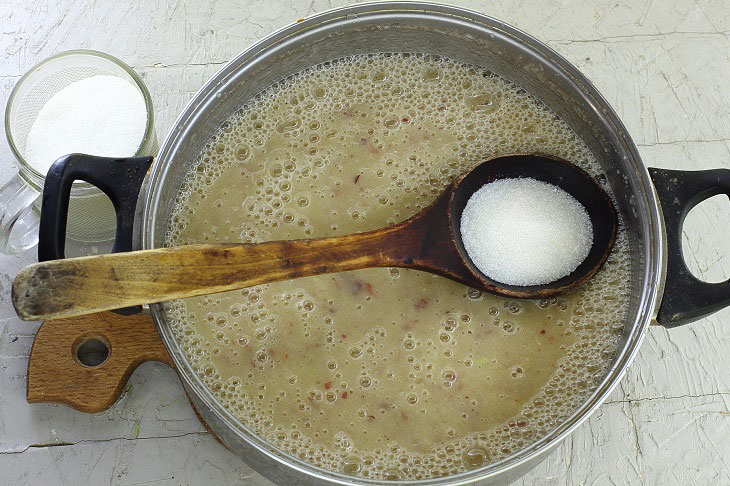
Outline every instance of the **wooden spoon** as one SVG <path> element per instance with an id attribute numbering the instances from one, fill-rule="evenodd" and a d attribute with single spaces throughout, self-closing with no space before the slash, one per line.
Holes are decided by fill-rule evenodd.
<path id="1" fill-rule="evenodd" d="M 400 267 L 432 272 L 478 289 L 509 297 L 524 298 L 546 298 L 570 291 L 592 277 L 607 258 L 616 234 L 616 214 L 610 198 L 586 173 L 566 161 L 552 157 L 531 155 L 512 155 L 483 162 L 455 179 L 436 201 L 409 219 L 391 227 L 346 236 L 303 240 L 275 241 L 256 244 L 208 244 L 146 250 L 42 262 L 24 268 L 15 278 L 12 289 L 13 305 L 23 320 L 58 319 L 125 307 L 226 291 L 287 279 L 373 267 Z M 587 210 L 593 225 L 593 244 L 588 256 L 571 274 L 545 285 L 533 286 L 506 285 L 490 279 L 476 268 L 464 250 L 460 234 L 461 214 L 470 196 L 483 185 L 496 179 L 529 177 L 557 185 L 577 199 Z"/>

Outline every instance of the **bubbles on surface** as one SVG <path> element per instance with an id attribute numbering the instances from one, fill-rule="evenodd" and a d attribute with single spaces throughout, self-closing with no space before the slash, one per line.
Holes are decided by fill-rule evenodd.
<path id="1" fill-rule="evenodd" d="M 588 397 L 606 373 L 623 330 L 629 279 L 628 241 L 622 229 L 606 267 L 585 286 L 569 296 L 537 301 L 516 301 L 493 296 L 432 275 L 396 268 L 371 269 L 268 284 L 233 292 L 166 303 L 167 313 L 178 342 L 202 381 L 235 417 L 280 450 L 325 469 L 369 478 L 421 480 L 483 467 L 522 449 L 553 429 Z M 244 242 L 336 236 L 399 223 L 431 203 L 459 173 L 483 159 L 516 152 L 542 152 L 569 159 L 597 178 L 602 173 L 593 156 L 567 125 L 521 88 L 483 69 L 442 58 L 408 54 L 383 54 L 352 57 L 324 63 L 282 80 L 242 106 L 205 145 L 180 188 L 166 234 L 167 246 L 204 242 Z"/>

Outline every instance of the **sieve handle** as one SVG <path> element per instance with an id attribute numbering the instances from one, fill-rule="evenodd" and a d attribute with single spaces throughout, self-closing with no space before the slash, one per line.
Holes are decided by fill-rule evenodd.
<path id="1" fill-rule="evenodd" d="M 110 158 L 79 154 L 71 154 L 60 158 L 53 164 L 46 175 L 42 199 L 39 231 L 38 258 L 40 262 L 65 258 L 64 252 L 65 248 L 66 230 L 71 188 L 74 181 L 79 180 L 85 181 L 99 188 L 109 197 L 115 208 L 117 223 L 116 233 L 112 253 L 131 251 L 134 220 L 137 198 L 144 179 L 152 162 L 152 157 Z M 121 314 L 130 314 L 141 311 L 141 307 L 136 306 L 117 310 Z"/>
<path id="2" fill-rule="evenodd" d="M 29 186 L 19 174 L 15 174 L 0 190 L 0 252 L 7 254 L 15 254 L 20 253 L 34 246 L 38 241 L 38 235 L 39 217 L 35 206 L 40 195 L 38 191 Z"/>
<path id="3" fill-rule="evenodd" d="M 718 194 L 724 194 L 730 198 L 730 169 L 720 169 L 697 171 L 684 171 L 649 168 L 649 172 L 653 181 L 662 209 L 665 227 L 667 244 L 667 262 L 664 291 L 656 320 L 658 324 L 668 328 L 680 326 L 700 319 L 730 305 L 730 285 L 728 281 L 720 283 L 710 283 L 702 281 L 693 276 L 685 262 L 682 251 L 682 230 L 685 218 L 691 209 L 703 201 Z"/>

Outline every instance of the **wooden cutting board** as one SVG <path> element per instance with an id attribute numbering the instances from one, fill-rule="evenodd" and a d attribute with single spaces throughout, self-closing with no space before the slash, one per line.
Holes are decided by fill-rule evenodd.
<path id="1" fill-rule="evenodd" d="M 150 315 L 122 316 L 108 311 L 84 316 L 43 322 L 36 335 L 29 358 L 27 378 L 27 399 L 29 403 L 46 402 L 61 403 L 83 412 L 93 413 L 105 410 L 112 406 L 119 397 L 131 373 L 142 363 L 148 361 L 158 361 L 175 367 L 161 340 Z M 90 341 L 103 344 L 109 350 L 106 360 L 95 366 L 83 365 L 84 353 L 79 359 L 79 348 Z"/>

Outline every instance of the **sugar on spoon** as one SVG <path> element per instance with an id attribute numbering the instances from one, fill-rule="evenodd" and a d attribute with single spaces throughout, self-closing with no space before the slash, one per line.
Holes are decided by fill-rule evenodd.
<path id="1" fill-rule="evenodd" d="M 569 162 L 551 156 L 535 155 L 511 155 L 482 162 L 455 179 L 433 203 L 412 217 L 396 225 L 362 233 L 316 239 L 275 241 L 253 244 L 201 244 L 47 261 L 25 267 L 15 278 L 12 289 L 12 301 L 18 314 L 24 321 L 63 318 L 137 305 L 228 291 L 281 280 L 373 267 L 401 267 L 431 272 L 484 291 L 512 298 L 547 298 L 571 291 L 593 277 L 607 258 L 616 236 L 617 224 L 615 209 L 608 195 L 589 175 Z M 592 223 L 593 240 L 587 256 L 572 272 L 554 281 L 539 285 L 511 285 L 498 282 L 480 271 L 465 250 L 460 231 L 460 219 L 469 198 L 485 184 L 499 179 L 530 178 L 555 185 L 575 198 L 585 209 Z"/>

